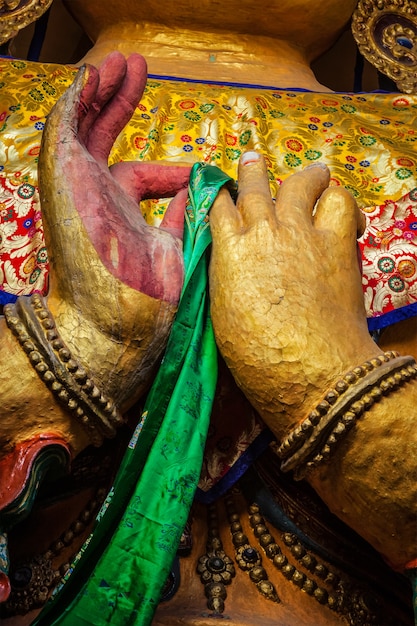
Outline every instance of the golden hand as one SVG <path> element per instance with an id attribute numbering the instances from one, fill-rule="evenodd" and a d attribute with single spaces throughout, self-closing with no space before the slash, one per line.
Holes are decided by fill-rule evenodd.
<path id="1" fill-rule="evenodd" d="M 315 165 L 287 179 L 280 188 L 276 202 L 272 201 L 264 159 L 255 153 L 245 153 L 239 167 L 239 191 L 236 206 L 225 190 L 220 194 L 211 213 L 213 248 L 210 272 L 212 315 L 218 345 L 238 384 L 279 439 L 313 408 L 325 390 L 351 367 L 381 352 L 368 335 L 356 246 L 357 231 L 361 226 L 361 217 L 353 197 L 341 187 L 329 187 L 329 172 L 326 166 Z"/>
<path id="2" fill-rule="evenodd" d="M 218 345 L 237 382 L 280 441 L 317 405 L 338 380 L 350 370 L 382 352 L 368 336 L 356 248 L 356 234 L 361 221 L 354 199 L 343 189 L 329 186 L 329 173 L 326 167 L 314 166 L 292 176 L 281 187 L 275 204 L 271 199 L 264 161 L 254 153 L 247 153 L 242 159 L 239 170 L 239 193 L 236 207 L 225 190 L 218 198 L 211 213 L 213 251 L 210 271 L 213 322 Z M 417 381 L 402 379 L 401 386 L 393 393 L 381 397 L 361 414 L 354 426 L 333 449 L 328 458 L 307 472 L 306 478 L 331 510 L 372 544 L 396 568 L 404 568 L 416 558 L 415 535 L 417 510 L 415 447 L 415 410 L 417 398 Z"/>
<path id="3" fill-rule="evenodd" d="M 43 219 L 51 269 L 51 286 L 45 304 L 38 295 L 20 298 L 15 306 L 9 305 L 5 318 L 0 319 L 2 369 L 0 376 L 2 415 L 0 422 L 0 450 L 1 472 L 0 509 L 21 492 L 27 481 L 27 469 L 40 450 L 52 445 L 61 445 L 74 456 L 91 443 L 100 444 L 102 437 L 113 435 L 122 415 L 147 388 L 166 343 L 178 301 L 183 279 L 181 235 L 189 167 L 171 167 L 150 163 L 121 163 L 109 169 L 107 159 L 114 141 L 131 116 L 141 97 L 146 81 L 146 65 L 142 57 L 134 55 L 126 61 L 120 53 L 109 55 L 100 69 L 85 67 L 78 74 L 72 86 L 57 103 L 49 115 L 44 134 L 39 166 Z M 143 197 L 174 197 L 160 229 L 146 225 L 138 205 Z M 19 383 L 11 386 L 17 371 Z"/>
<path id="4" fill-rule="evenodd" d="M 129 120 L 141 97 L 147 78 L 145 60 L 139 55 L 133 55 L 127 60 L 119 53 L 112 53 L 98 70 L 91 66 L 82 68 L 73 84 L 50 113 L 44 134 L 39 168 L 42 206 L 46 242 L 51 261 L 51 286 L 48 303 L 63 338 L 88 371 L 105 386 L 119 407 L 124 410 L 144 392 L 166 342 L 179 297 L 183 279 L 183 266 L 181 240 L 183 214 L 190 167 L 168 166 L 152 163 L 120 163 L 109 169 L 108 156 L 116 137 Z M 138 207 L 140 199 L 175 196 L 159 229 L 147 225 Z"/>

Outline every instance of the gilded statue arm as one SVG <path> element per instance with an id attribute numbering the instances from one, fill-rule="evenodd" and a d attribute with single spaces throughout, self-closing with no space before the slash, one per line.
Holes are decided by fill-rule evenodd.
<path id="1" fill-rule="evenodd" d="M 71 86 L 51 111 L 44 132 L 39 167 L 40 189 L 45 237 L 51 264 L 49 293 L 44 303 L 35 295 L 30 306 L 21 298 L 16 306 L 6 307 L 6 318 L 17 336 L 13 339 L 6 330 L 9 354 L 16 354 L 9 363 L 18 363 L 24 382 L 21 402 L 11 397 L 10 419 L 21 424 L 14 443 L 30 438 L 39 432 L 39 425 L 65 435 L 75 454 L 92 440 L 77 434 L 84 418 L 80 413 L 77 425 L 74 395 L 78 398 L 79 413 L 85 404 L 106 404 L 94 395 L 102 393 L 120 417 L 147 389 L 168 337 L 182 287 L 183 271 L 181 236 L 189 168 L 151 163 L 120 163 L 109 169 L 108 156 L 115 139 L 130 118 L 142 95 L 147 76 L 145 60 L 134 54 L 127 60 L 117 52 L 107 57 L 99 71 L 91 66 L 82 68 Z M 61 372 L 56 383 L 46 385 L 23 349 L 24 333 L 18 331 L 21 320 L 32 339 L 33 327 L 43 337 L 36 339 L 35 349 L 53 355 L 44 362 L 50 371 Z M 142 198 L 174 197 L 160 228 L 152 227 L 145 222 L 138 205 Z M 46 408 L 37 414 L 26 400 L 36 401 L 43 397 Z M 51 425 L 42 415 L 52 413 L 56 415 Z M 98 435 L 93 443 L 101 443 Z"/>
<path id="2" fill-rule="evenodd" d="M 361 229 L 361 218 L 353 198 L 341 187 L 329 187 L 329 172 L 326 166 L 314 166 L 294 175 L 282 184 L 275 203 L 271 197 L 264 161 L 255 153 L 246 153 L 239 166 L 239 194 L 235 205 L 226 190 L 218 197 L 211 214 L 213 249 L 210 272 L 212 317 L 218 346 L 237 383 L 277 437 L 285 465 L 298 469 L 294 460 L 313 451 L 313 458 L 302 472 L 331 509 L 379 550 L 393 566 L 404 569 L 416 556 L 415 534 L 417 514 L 415 449 L 417 444 L 414 425 L 417 396 L 416 371 L 412 359 L 400 359 L 394 354 L 385 356 L 370 337 L 367 330 L 356 244 L 357 231 Z M 392 388 L 385 370 L 394 374 Z"/>
<path id="3" fill-rule="evenodd" d="M 91 373 L 101 379 L 122 412 L 142 394 L 148 385 L 155 365 L 165 345 L 180 294 L 183 277 L 182 247 L 181 247 L 183 203 L 177 201 L 171 205 L 165 221 L 157 228 L 147 225 L 137 204 L 144 197 L 170 197 L 182 189 L 184 202 L 189 172 L 188 168 L 170 167 L 152 163 L 122 163 L 109 170 L 108 156 L 116 137 L 131 117 L 145 87 L 147 75 L 145 61 L 140 55 L 133 55 L 126 61 L 121 54 L 114 53 L 105 60 L 99 72 L 92 66 L 82 69 L 74 84 L 60 100 L 51 114 L 45 131 L 39 169 L 41 196 L 46 245 L 51 252 L 51 288 L 47 302 L 58 324 Z"/>

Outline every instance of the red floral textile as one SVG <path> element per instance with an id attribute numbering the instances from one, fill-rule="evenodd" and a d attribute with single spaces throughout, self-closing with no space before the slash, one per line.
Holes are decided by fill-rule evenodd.
<path id="1" fill-rule="evenodd" d="M 386 317 L 381 326 L 396 321 L 394 312 L 404 307 L 417 308 L 417 189 L 414 189 L 397 201 L 387 200 L 381 205 L 364 209 L 367 220 L 367 226 L 364 234 L 359 240 L 362 259 L 363 286 L 366 309 L 370 318 Z M 375 320 L 377 326 L 379 320 Z"/>

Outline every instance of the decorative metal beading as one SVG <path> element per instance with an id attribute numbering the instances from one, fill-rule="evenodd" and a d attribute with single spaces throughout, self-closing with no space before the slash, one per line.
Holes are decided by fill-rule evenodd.
<path id="1" fill-rule="evenodd" d="M 52 0 L 0 0 L 0 45 L 15 37 L 18 31 L 26 27 L 41 17 L 45 13 L 52 3 Z"/>
<path id="2" fill-rule="evenodd" d="M 232 491 L 226 498 L 225 503 L 232 536 L 232 541 L 235 547 L 235 559 L 240 569 L 248 573 L 250 579 L 255 585 L 257 589 L 264 597 L 273 602 L 280 603 L 280 599 L 274 585 L 270 580 L 266 571 L 262 564 L 262 557 L 260 552 L 250 544 L 247 536 L 243 531 L 242 525 L 234 503 Z M 262 526 L 262 528 L 255 528 L 254 533 L 261 545 L 265 547 L 262 543 L 261 538 L 267 532 L 266 527 Z M 268 541 L 273 542 L 272 535 Z M 263 532 L 265 527 L 265 533 Z"/>
<path id="3" fill-rule="evenodd" d="M 394 81 L 400 91 L 407 93 L 417 93 L 417 3 L 412 0 L 360 0 L 352 18 L 352 32 L 362 55 L 382 73 L 386 75 Z"/>
<path id="4" fill-rule="evenodd" d="M 88 434 L 93 445 L 100 446 L 105 438 L 115 437 L 116 430 L 123 422 L 123 418 L 113 401 L 103 393 L 90 375 L 72 354 L 60 336 L 53 317 L 46 304 L 46 300 L 38 293 L 28 297 L 21 297 L 13 304 L 7 304 L 4 308 L 4 314 L 8 326 L 18 340 L 30 363 L 40 378 L 59 402 L 82 426 Z"/>
<path id="5" fill-rule="evenodd" d="M 409 356 L 400 357 L 397 352 L 391 351 L 368 361 L 348 372 L 327 392 L 325 397 L 310 413 L 280 444 L 277 453 L 282 460 L 281 469 L 285 472 L 294 469 L 296 479 L 302 479 L 307 472 L 329 459 L 339 443 L 355 425 L 358 419 L 376 403 L 389 394 L 395 391 L 417 377 L 417 368 L 414 358 Z"/>
<path id="6" fill-rule="evenodd" d="M 232 579 L 235 575 L 235 568 L 232 560 L 224 551 L 222 542 L 220 538 L 216 505 L 212 503 L 207 510 L 208 533 L 206 549 L 206 553 L 198 559 L 197 572 L 204 587 L 205 593 L 207 600 L 207 608 L 214 613 L 210 616 L 214 617 L 220 615 L 224 612 L 227 595 L 226 585 L 230 585 Z"/>

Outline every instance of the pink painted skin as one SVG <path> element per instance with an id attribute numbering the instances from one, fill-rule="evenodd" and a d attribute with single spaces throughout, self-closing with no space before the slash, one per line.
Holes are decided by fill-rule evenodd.
<path id="1" fill-rule="evenodd" d="M 115 139 L 131 118 L 144 90 L 147 78 L 146 61 L 139 55 L 135 54 L 126 59 L 118 52 L 109 55 L 98 70 L 92 66 L 81 68 L 65 106 L 59 125 L 59 137 L 55 152 L 61 174 L 66 183 L 65 187 L 102 262 L 114 276 L 136 290 L 158 299 L 172 303 L 178 302 L 183 280 L 183 267 L 181 243 L 187 188 L 191 166 L 168 165 L 152 162 L 122 162 L 108 168 L 108 158 Z M 156 228 L 147 224 L 137 204 L 144 199 L 173 197 L 160 227 Z"/>

